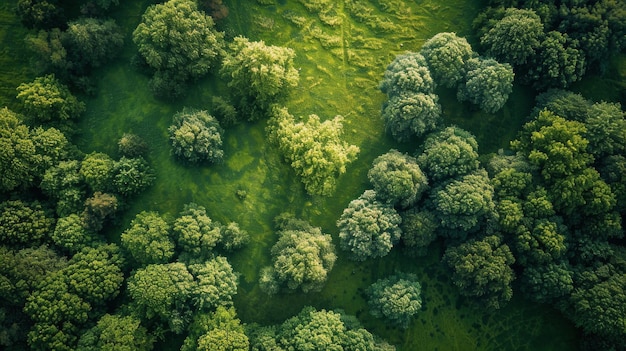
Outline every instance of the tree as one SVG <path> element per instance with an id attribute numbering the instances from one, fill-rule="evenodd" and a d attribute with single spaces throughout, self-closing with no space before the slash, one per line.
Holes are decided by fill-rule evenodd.
<path id="1" fill-rule="evenodd" d="M 71 254 L 74 254 L 80 251 L 84 248 L 91 245 L 95 240 L 93 233 L 92 233 L 86 229 L 82 218 L 76 214 L 71 214 L 65 217 L 59 218 L 53 231 L 51 237 L 54 244 L 66 250 Z"/>
<path id="2" fill-rule="evenodd" d="M 114 215 L 118 208 L 119 203 L 117 198 L 115 195 L 107 193 L 95 192 L 92 197 L 87 198 L 85 202 L 85 208 L 81 216 L 85 226 L 89 229 L 97 232 L 101 230 L 106 219 Z"/>
<path id="3" fill-rule="evenodd" d="M 114 315 L 106 314 L 98 320 L 96 325 L 84 333 L 79 339 L 76 351 L 148 351 L 152 349 L 154 338 L 148 334 L 148 330 L 140 324 L 141 321 L 135 316 Z"/>
<path id="4" fill-rule="evenodd" d="M 516 253 L 516 257 L 518 262 L 523 265 L 544 265 L 552 263 L 563 257 L 567 249 L 565 242 L 565 229 L 563 225 L 554 221 L 546 219 L 535 220 L 535 222 L 530 229 L 522 230 L 516 235 L 513 246 Z"/>
<path id="5" fill-rule="evenodd" d="M 298 84 L 299 74 L 293 63 L 295 52 L 289 48 L 267 45 L 262 41 L 250 41 L 246 38 L 239 36 L 234 38 L 229 50 L 224 57 L 220 73 L 229 80 L 228 85 L 238 101 L 238 110 L 250 120 L 255 120 L 265 116 L 272 104 L 281 101 Z"/>
<path id="6" fill-rule="evenodd" d="M 57 0 L 18 0 L 17 5 L 17 13 L 20 18 L 23 25 L 28 28 L 39 28 L 48 29 L 57 27 L 64 23 L 65 16 L 61 7 L 59 7 Z"/>
<path id="7" fill-rule="evenodd" d="M 381 202 L 377 200 L 376 192 L 372 190 L 366 190 L 358 199 L 351 201 L 347 208 L 343 212 L 337 223 L 339 230 L 340 244 L 341 248 L 349 252 L 352 259 L 359 261 L 364 261 L 369 258 L 382 257 L 388 254 L 392 247 L 399 241 L 401 234 L 401 230 L 399 226 L 402 220 L 400 216 L 392 206 Z"/>
<path id="8" fill-rule="evenodd" d="M 380 90 L 385 93 L 390 97 L 408 92 L 429 94 L 434 92 L 435 84 L 425 58 L 419 53 L 409 52 L 405 54 L 397 55 L 391 63 L 386 68 L 383 79 L 379 86 Z"/>
<path id="9" fill-rule="evenodd" d="M 146 156 L 148 149 L 148 145 L 142 138 L 135 134 L 129 133 L 124 133 L 118 142 L 118 150 L 121 155 L 129 158 L 142 157 Z"/>
<path id="10" fill-rule="evenodd" d="M 250 237 L 247 231 L 240 228 L 239 224 L 235 222 L 231 222 L 223 227 L 222 225 L 221 232 L 221 236 L 219 244 L 227 251 L 229 251 L 240 248 L 248 243 L 250 239 Z"/>
<path id="11" fill-rule="evenodd" d="M 419 312 L 422 306 L 421 287 L 416 275 L 412 274 L 404 274 L 400 273 L 383 279 L 379 279 L 367 289 L 368 302 L 370 309 L 370 313 L 376 317 L 385 319 L 394 324 L 406 330 L 413 316 Z"/>
<path id="12" fill-rule="evenodd" d="M 424 143 L 422 154 L 418 156 L 418 163 L 429 179 L 433 182 L 437 182 L 467 174 L 477 169 L 479 165 L 478 158 L 478 144 L 472 134 L 457 127 L 448 127 L 443 130 L 429 136 Z"/>
<path id="13" fill-rule="evenodd" d="M 481 43 L 486 49 L 487 55 L 491 56 L 502 62 L 506 62 L 515 66 L 525 64 L 534 55 L 544 36 L 544 29 L 540 18 L 533 10 L 510 8 L 506 10 L 503 18 L 497 22 L 480 38 Z"/>
<path id="14" fill-rule="evenodd" d="M 407 141 L 413 136 L 420 137 L 433 130 L 440 124 L 441 116 L 441 107 L 438 101 L 438 96 L 431 93 L 414 93 L 409 91 L 394 95 L 383 105 L 382 116 L 385 122 L 386 128 L 396 140 L 403 142 Z"/>
<path id="15" fill-rule="evenodd" d="M 441 222 L 441 226 L 454 232 L 462 231 L 467 232 L 477 229 L 483 219 L 494 211 L 493 194 L 493 189 L 486 171 L 481 169 L 450 182 L 434 190 L 433 201 L 435 212 Z"/>
<path id="16" fill-rule="evenodd" d="M 192 163 L 198 163 L 204 161 L 215 163 L 221 161 L 223 157 L 222 142 L 222 138 L 223 130 L 220 126 L 217 120 L 206 111 L 202 110 L 198 110 L 182 109 L 184 110 L 174 115 L 173 124 L 168 129 L 173 149 L 173 153 L 177 156 Z"/>
<path id="17" fill-rule="evenodd" d="M 379 198 L 384 201 L 394 205 L 398 204 L 404 208 L 409 207 L 418 201 L 422 194 L 428 188 L 428 180 L 421 170 L 415 158 L 393 149 L 388 152 L 376 158 L 373 162 L 372 168 L 368 172 L 368 178 Z"/>
<path id="18" fill-rule="evenodd" d="M 270 275 L 270 280 L 264 280 L 262 275 L 261 286 L 267 293 L 277 293 L 276 288 L 286 285 L 290 290 L 302 289 L 303 293 L 314 292 L 321 290 L 337 258 L 331 236 L 323 233 L 319 227 L 313 227 L 306 221 L 297 219 L 290 215 L 284 214 L 276 218 L 276 227 L 279 238 L 271 250 L 273 260 L 271 268 L 266 270 L 265 275 Z"/>
<path id="19" fill-rule="evenodd" d="M 220 222 L 214 222 L 206 213 L 206 209 L 194 203 L 190 203 L 185 205 L 183 210 L 173 224 L 173 234 L 175 235 L 177 243 L 184 253 L 191 255 L 191 258 L 198 258 L 198 259 L 210 257 L 213 249 L 221 239 Z"/>
<path id="20" fill-rule="evenodd" d="M 223 33 L 215 31 L 213 19 L 197 9 L 196 2 L 191 0 L 170 0 L 162 4 L 153 5 L 148 7 L 142 17 L 142 21 L 133 32 L 133 41 L 137 46 L 140 54 L 147 64 L 159 74 L 163 74 L 167 77 L 180 82 L 198 78 L 206 75 L 223 49 Z M 169 95 L 172 91 L 164 91 L 165 96 Z"/>
<path id="21" fill-rule="evenodd" d="M 511 284 L 515 277 L 514 271 L 510 267 L 515 260 L 508 246 L 502 243 L 498 236 L 491 235 L 480 240 L 472 239 L 458 246 L 448 248 L 444 255 L 443 260 L 453 271 L 452 279 L 454 283 L 460 290 L 461 295 L 475 297 L 481 300 L 490 308 L 498 309 L 511 299 L 513 294 Z"/>
<path id="22" fill-rule="evenodd" d="M 80 213 L 84 207 L 85 195 L 84 182 L 80 172 L 80 161 L 74 160 L 60 161 L 57 165 L 47 169 L 44 174 L 41 182 L 40 187 L 45 194 L 57 200 L 56 209 L 57 214 L 62 217 L 74 213 Z"/>
<path id="23" fill-rule="evenodd" d="M 188 267 L 190 273 L 194 276 L 196 283 L 191 292 L 194 306 L 199 309 L 210 310 L 221 306 L 230 307 L 233 305 L 232 298 L 237 292 L 238 277 L 225 257 L 219 256 L 203 263 L 193 264 Z"/>
<path id="24" fill-rule="evenodd" d="M 35 145 L 30 135 L 29 128 L 21 123 L 17 115 L 6 107 L 0 110 L 0 191 L 4 192 L 12 190 L 23 185 L 30 184 L 34 177 L 34 171 L 39 160 L 36 151 Z"/>
<path id="25" fill-rule="evenodd" d="M 588 141 L 583 137 L 586 130 L 585 126 L 579 122 L 566 120 L 547 110 L 542 110 L 536 119 L 525 124 L 517 139 L 511 143 L 512 148 L 526 153 L 530 164 L 537 168 L 545 180 L 550 181 L 554 179 L 562 178 L 585 169 L 593 160 L 593 156 L 587 152 Z"/>
<path id="26" fill-rule="evenodd" d="M 569 295 L 573 288 L 573 272 L 571 267 L 566 262 L 559 261 L 546 264 L 534 265 L 525 268 L 521 277 L 522 290 L 529 299 L 536 302 L 549 304 L 557 302 L 564 297 Z"/>
<path id="27" fill-rule="evenodd" d="M 551 87 L 566 88 L 572 83 L 581 79 L 585 73 L 586 69 L 585 53 L 579 47 L 578 41 L 570 39 L 567 34 L 556 31 L 551 31 L 546 34 L 544 39 L 540 44 L 535 55 L 531 58 L 531 63 L 528 75 L 533 81 L 533 85 L 540 89 Z"/>
<path id="28" fill-rule="evenodd" d="M 214 312 L 197 315 L 190 327 L 190 334 L 184 341 L 181 351 L 219 351 L 223 350 L 240 351 L 249 351 L 249 340 L 245 333 L 244 327 L 236 316 L 236 312 L 233 307 L 227 308 L 220 305 Z"/>
<path id="29" fill-rule="evenodd" d="M 124 37 L 114 20 L 104 20 L 86 17 L 68 23 L 68 27 L 65 33 L 64 45 L 68 53 L 68 59 L 71 63 L 73 72 L 79 74 L 83 74 L 91 68 L 100 67 L 118 54 L 123 45 Z"/>
<path id="30" fill-rule="evenodd" d="M 151 186 L 154 181 L 154 172 L 145 160 L 141 157 L 132 158 L 122 157 L 116 164 L 114 169 L 113 184 L 115 191 L 125 196 L 130 196 L 138 194 L 150 186 Z"/>
<path id="31" fill-rule="evenodd" d="M 586 129 L 584 136 L 589 141 L 588 150 L 591 153 L 598 159 L 611 155 L 623 155 L 626 151 L 626 115 L 619 103 L 600 102 L 591 105 L 588 111 L 587 117 L 584 121 Z"/>
<path id="32" fill-rule="evenodd" d="M 16 98 L 19 100 L 26 114 L 39 120 L 44 122 L 74 119 L 85 111 L 85 104 L 72 95 L 68 88 L 63 84 L 52 74 L 36 78 L 33 82 L 20 84 L 17 89 L 18 93 Z"/>
<path id="33" fill-rule="evenodd" d="M 136 215 L 136 216 L 131 222 L 130 227 L 121 234 L 121 242 L 123 247 L 129 251 L 134 260 L 143 265 L 168 262 L 174 256 L 174 243 L 170 236 L 170 226 L 161 217 L 157 212 L 148 212 L 144 211 Z"/>
<path id="34" fill-rule="evenodd" d="M 195 285 L 194 278 L 183 263 L 176 262 L 165 264 L 152 264 L 134 271 L 128 280 L 128 292 L 133 301 L 133 310 L 144 318 L 166 323 L 173 332 L 181 333 L 189 321 L 190 309 L 188 302 Z"/>
<path id="35" fill-rule="evenodd" d="M 70 142 L 62 132 L 55 128 L 49 128 L 35 127 L 30 133 L 32 141 L 35 147 L 35 151 L 38 160 L 35 173 L 37 178 L 41 178 L 47 169 L 52 167 L 62 161 L 69 160 L 75 153 L 76 149 Z"/>
<path id="36" fill-rule="evenodd" d="M 343 116 L 337 116 L 331 120 L 321 122 L 317 115 L 311 115 L 305 120 L 296 122 L 293 116 L 284 108 L 274 108 L 272 117 L 267 128 L 269 140 L 277 145 L 279 150 L 301 178 L 307 192 L 312 195 L 330 196 L 335 190 L 337 177 L 346 172 L 346 166 L 357 158 L 359 147 L 342 142 L 340 138 L 343 132 Z"/>
<path id="37" fill-rule="evenodd" d="M 38 202 L 28 203 L 18 200 L 11 200 L 0 203 L 0 239 L 4 245 L 19 246 L 29 246 L 41 244 L 54 225 L 54 218 L 51 217 Z"/>
<path id="38" fill-rule="evenodd" d="M 461 101 L 466 100 L 478 105 L 484 111 L 490 113 L 495 113 L 503 107 L 512 91 L 512 85 L 514 77 L 514 73 L 512 67 L 508 64 L 502 64 L 493 59 L 473 59 L 468 61 L 467 66 L 468 67 L 465 82 L 460 84 L 457 94 L 457 98 Z"/>
<path id="39" fill-rule="evenodd" d="M 414 207 L 406 211 L 400 213 L 402 221 L 400 227 L 402 231 L 402 241 L 405 247 L 409 249 L 413 253 L 419 255 L 425 254 L 427 246 L 431 244 L 437 237 L 437 230 L 439 226 L 436 216 L 433 212 L 426 210 L 421 210 L 415 207 Z"/>
<path id="40" fill-rule="evenodd" d="M 475 55 L 470 45 L 465 38 L 459 37 L 455 33 L 445 32 L 440 32 L 425 42 L 420 51 L 426 60 L 435 81 L 449 88 L 452 88 L 461 82 L 465 75 L 465 66 L 468 60 Z"/>
<path id="41" fill-rule="evenodd" d="M 98 152 L 93 152 L 85 156 L 85 157 L 81 163 L 80 170 L 80 174 L 86 183 L 93 192 L 104 192 L 108 190 L 112 187 L 113 174 L 115 166 L 115 162 L 111 157 L 106 154 Z"/>

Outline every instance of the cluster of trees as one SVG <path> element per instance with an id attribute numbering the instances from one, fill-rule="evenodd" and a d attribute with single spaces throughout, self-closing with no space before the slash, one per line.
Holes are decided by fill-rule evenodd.
<path id="1" fill-rule="evenodd" d="M 317 310 L 312 307 L 305 307 L 299 314 L 276 326 L 267 326 L 249 325 L 247 329 L 251 350 L 275 350 L 279 351 L 286 350 L 359 350 L 392 351 L 395 347 L 380 340 L 362 327 L 357 319 L 340 311 Z"/>
<path id="2" fill-rule="evenodd" d="M 610 0 L 565 2 L 553 1 L 538 2 L 522 0 L 493 0 L 490 6 L 474 22 L 481 44 L 488 54 L 499 60 L 513 65 L 523 81 L 541 89 L 553 87 L 564 88 L 581 79 L 588 69 L 598 67 L 605 68 L 610 56 L 621 51 L 626 45 L 626 30 L 623 24 L 626 19 L 626 6 L 623 2 Z"/>
<path id="3" fill-rule="evenodd" d="M 379 87 L 389 98 L 383 105 L 382 114 L 387 129 L 397 141 L 407 141 L 414 136 L 421 137 L 441 127 L 441 110 L 435 90 L 437 84 L 448 88 L 457 88 L 457 98 L 461 101 L 468 101 L 479 106 L 483 110 L 490 113 L 498 111 L 505 104 L 512 89 L 514 74 L 511 66 L 507 63 L 502 64 L 492 58 L 478 57 L 466 39 L 458 36 L 454 33 L 444 32 L 431 37 L 422 47 L 419 53 L 411 52 L 397 56 L 387 68 Z"/>

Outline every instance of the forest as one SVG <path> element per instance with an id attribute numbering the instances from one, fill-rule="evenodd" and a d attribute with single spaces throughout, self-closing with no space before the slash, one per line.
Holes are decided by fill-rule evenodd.
<path id="1" fill-rule="evenodd" d="M 623 225 L 626 208 L 626 2 L 616 0 L 140 0 L 6 0 L 0 9 L 0 350 L 16 350 L 166 350 L 387 350 L 626 350 L 626 242 Z"/>

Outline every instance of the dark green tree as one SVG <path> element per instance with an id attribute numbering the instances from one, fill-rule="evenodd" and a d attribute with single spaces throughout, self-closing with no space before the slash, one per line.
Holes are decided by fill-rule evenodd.
<path id="1" fill-rule="evenodd" d="M 11 200 L 0 203 L 0 239 L 4 245 L 8 245 L 20 247 L 30 246 L 42 244 L 45 239 L 54 226 L 54 218 L 37 202 L 29 203 L 18 200 Z"/>
<path id="2" fill-rule="evenodd" d="M 132 158 L 122 157 L 115 165 L 113 180 L 113 185 L 116 192 L 126 196 L 136 195 L 152 185 L 155 177 L 154 172 L 148 164 L 142 157 Z"/>
<path id="3" fill-rule="evenodd" d="M 572 83 L 581 79 L 586 71 L 586 61 L 584 52 L 579 47 L 578 41 L 570 39 L 568 35 L 557 31 L 550 31 L 546 35 L 537 50 L 537 54 L 532 57 L 528 75 L 535 87 L 542 89 L 551 87 L 566 88 Z"/>
<path id="4" fill-rule="evenodd" d="M 29 128 L 22 123 L 16 114 L 5 107 L 0 110 L 0 191 L 9 191 L 23 185 L 30 184 L 33 180 L 36 167 L 39 161 L 39 157 L 37 156 L 35 144 L 31 138 Z"/>
<path id="5" fill-rule="evenodd" d="M 57 0 L 18 0 L 16 9 L 23 25 L 28 28 L 44 29 L 48 29 L 60 26 L 64 23 L 65 18 L 63 8 L 60 7 Z"/>
<path id="6" fill-rule="evenodd" d="M 466 63 L 467 71 L 465 81 L 460 83 L 457 94 L 457 98 L 461 101 L 466 100 L 478 105 L 484 111 L 490 113 L 495 113 L 503 107 L 512 91 L 512 85 L 514 77 L 514 73 L 512 67 L 508 64 L 502 64 L 493 59 L 471 59 Z"/>
<path id="7" fill-rule="evenodd" d="M 238 277 L 225 257 L 217 256 L 217 257 L 199 264 L 193 264 L 188 267 L 190 273 L 194 276 L 196 283 L 191 292 L 193 304 L 197 309 L 210 310 L 220 306 L 230 307 L 233 305 L 232 298 L 237 292 Z"/>
<path id="8" fill-rule="evenodd" d="M 573 271 L 569 264 L 562 262 L 553 262 L 546 264 L 529 266 L 525 268 L 521 276 L 521 286 L 522 290 L 527 297 L 533 301 L 541 303 L 556 303 L 561 299 L 569 295 L 573 289 Z"/>
<path id="9" fill-rule="evenodd" d="M 71 214 L 69 215 L 58 219 L 54 230 L 51 234 L 51 238 L 55 245 L 57 245 L 71 254 L 74 254 L 80 251 L 84 248 L 91 245 L 96 239 L 93 233 L 86 228 L 83 219 L 77 214 Z"/>
<path id="10" fill-rule="evenodd" d="M 490 308 L 498 309 L 512 298 L 513 292 L 511 284 L 515 277 L 514 272 L 510 266 L 516 261 L 508 246 L 502 243 L 498 236 L 492 235 L 479 240 L 472 239 L 458 246 L 447 248 L 443 260 L 453 271 L 452 279 L 455 285 L 459 288 L 462 295 L 478 298 Z"/>
<path id="11" fill-rule="evenodd" d="M 370 309 L 370 313 L 376 317 L 383 318 L 391 323 L 404 329 L 407 329 L 411 320 L 420 310 L 422 306 L 421 287 L 416 275 L 399 273 L 384 279 L 379 279 L 367 289 L 368 302 Z"/>
<path id="12" fill-rule="evenodd" d="M 82 212 L 86 195 L 84 181 L 80 173 L 81 162 L 74 160 L 60 161 L 57 165 L 47 169 L 44 174 L 40 186 L 45 194 L 56 200 L 56 211 L 58 215 L 62 217 L 74 213 L 78 213 Z"/>
<path id="13" fill-rule="evenodd" d="M 422 54 L 413 52 L 409 52 L 405 54 L 397 55 L 391 63 L 386 68 L 383 79 L 379 86 L 382 92 L 387 94 L 389 97 L 409 92 L 416 93 L 433 93 L 435 88 L 435 83 L 432 77 L 426 60 Z"/>
<path id="14" fill-rule="evenodd" d="M 418 209 L 416 206 L 406 211 L 400 212 L 400 214 L 402 221 L 400 227 L 402 231 L 402 242 L 411 254 L 423 255 L 426 253 L 426 249 L 437 237 L 437 230 L 439 227 L 439 221 L 432 211 Z"/>
<path id="15" fill-rule="evenodd" d="M 455 33 L 447 32 L 442 32 L 437 34 L 425 42 L 420 51 L 426 60 L 429 68 L 436 82 L 449 88 L 453 88 L 462 81 L 465 75 L 466 65 L 467 61 L 475 55 L 470 45 L 465 38 L 459 37 Z"/>
<path id="16" fill-rule="evenodd" d="M 408 91 L 394 95 L 383 105 L 382 116 L 385 122 L 386 128 L 396 140 L 403 142 L 408 141 L 412 136 L 420 137 L 437 128 L 441 121 L 441 107 L 438 101 L 438 96 L 432 93 L 416 93 Z"/>
<path id="17" fill-rule="evenodd" d="M 206 111 L 200 110 L 182 109 L 184 110 L 175 114 L 173 119 L 173 123 L 168 129 L 174 155 L 192 163 L 199 163 L 205 161 L 216 163 L 222 160 L 224 153 L 222 149 L 222 135 L 224 131 L 220 126 L 217 120 Z"/>
<path id="18" fill-rule="evenodd" d="M 68 27 L 65 33 L 64 47 L 68 53 L 68 60 L 71 62 L 73 74 L 85 75 L 91 67 L 99 67 L 114 58 L 120 51 L 124 42 L 124 36 L 114 20 L 109 19 L 107 20 L 85 17 L 68 23 Z"/>
<path id="19" fill-rule="evenodd" d="M 478 156 L 478 144 L 472 134 L 457 127 L 448 127 L 443 130 L 429 136 L 424 143 L 423 152 L 418 157 L 418 163 L 429 179 L 434 183 L 467 174 L 477 169 L 479 165 Z"/>
<path id="20" fill-rule="evenodd" d="M 389 253 L 393 246 L 399 241 L 402 232 L 399 226 L 402 220 L 400 216 L 394 208 L 389 204 L 380 202 L 377 198 L 376 192 L 372 190 L 367 190 L 357 199 L 353 200 L 343 212 L 336 225 L 339 229 L 340 245 L 343 250 L 349 251 L 350 257 L 355 260 L 360 261 L 364 261 L 369 258 L 383 257 Z"/>
<path id="21" fill-rule="evenodd" d="M 503 18 L 497 22 L 480 39 L 482 45 L 486 48 L 487 55 L 494 57 L 500 62 L 504 62 L 509 63 L 515 66 L 527 63 L 536 51 L 544 37 L 544 28 L 540 18 L 534 11 L 526 9 L 507 8 Z"/>

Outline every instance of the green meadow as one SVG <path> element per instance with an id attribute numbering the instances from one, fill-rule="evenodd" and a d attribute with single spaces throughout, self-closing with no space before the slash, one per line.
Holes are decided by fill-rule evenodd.
<path id="1" fill-rule="evenodd" d="M 252 235 L 249 245 L 228 258 L 241 277 L 234 305 L 243 323 L 276 324 L 296 314 L 306 305 L 327 309 L 341 309 L 358 317 L 366 329 L 397 346 L 398 350 L 577 350 L 579 334 L 573 325 L 549 306 L 532 303 L 517 291 L 511 303 L 496 312 L 488 312 L 469 299 L 461 297 L 440 260 L 443 253 L 441 242 L 432 243 L 426 256 L 413 258 L 397 248 L 384 258 L 358 263 L 351 261 L 338 249 L 339 257 L 323 291 L 316 293 L 285 293 L 270 297 L 261 291 L 257 283 L 260 269 L 270 263 L 270 250 L 277 237 L 273 230 L 273 218 L 284 211 L 291 212 L 321 228 L 339 243 L 335 223 L 348 203 L 370 187 L 366 176 L 373 159 L 392 148 L 413 154 L 419 147 L 421 139 L 398 145 L 386 132 L 379 112 L 386 96 L 377 89 L 385 69 L 397 54 L 418 50 L 425 41 L 439 32 L 452 31 L 476 44 L 476 38 L 472 37 L 471 23 L 485 3 L 472 0 L 273 0 L 225 0 L 230 15 L 217 24 L 229 40 L 238 35 L 295 49 L 300 82 L 285 104 L 296 117 L 317 114 L 322 120 L 344 115 L 344 140 L 361 148 L 358 158 L 339 179 L 336 193 L 330 197 L 309 196 L 290 167 L 267 141 L 265 121 L 235 125 L 226 129 L 224 140 L 224 162 L 216 165 L 188 166 L 171 156 L 167 130 L 175 113 L 185 107 L 212 110 L 212 97 L 227 95 L 225 83 L 215 71 L 205 78 L 192 84 L 185 98 L 172 102 L 155 99 L 148 86 L 149 77 L 129 64 L 136 50 L 130 36 L 146 7 L 155 1 L 123 1 L 111 14 L 125 31 L 125 48 L 117 59 L 94 73 L 96 96 L 81 96 L 88 109 L 77 125 L 78 132 L 74 141 L 83 152 L 99 151 L 117 157 L 117 141 L 125 133 L 135 133 L 148 142 L 150 149 L 148 160 L 156 172 L 156 184 L 133 200 L 119 222 L 106 229 L 107 238 L 115 242 L 137 213 L 148 209 L 174 218 L 187 202 L 195 202 L 205 207 L 212 218 L 223 223 L 237 222 Z M 487 114 L 466 103 L 457 103 L 455 90 L 438 89 L 445 124 L 455 124 L 475 134 L 484 155 L 506 148 L 526 119 L 534 102 L 534 90 L 517 85 L 505 107 L 496 114 Z M 396 329 L 369 315 L 363 292 L 372 282 L 396 272 L 410 272 L 419 275 L 423 290 L 423 310 L 406 330 Z M 15 87 L 39 74 L 22 42 L 28 31 L 22 27 L 12 11 L 16 0 L 0 5 L 0 105 L 14 106 Z M 611 79 L 593 76 L 573 86 L 590 98 L 625 102 L 626 56 L 617 58 L 607 74 Z M 177 349 L 179 340 L 170 340 L 160 348 Z"/>

